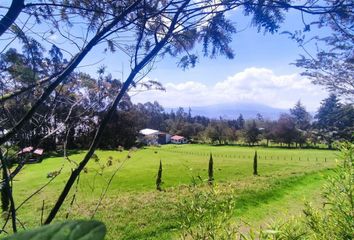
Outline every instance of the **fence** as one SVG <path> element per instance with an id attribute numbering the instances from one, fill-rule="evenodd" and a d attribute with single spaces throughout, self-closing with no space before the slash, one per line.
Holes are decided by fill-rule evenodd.
<path id="1" fill-rule="evenodd" d="M 306 156 L 300 157 L 302 156 L 295 156 L 289 155 L 291 156 L 277 155 L 262 155 L 262 154 L 258 152 L 258 159 L 261 160 L 276 160 L 305 161 L 312 161 L 316 162 L 321 161 L 325 162 L 329 161 L 328 157 L 323 157 L 311 156 L 313 157 Z M 254 155 L 254 153 L 247 154 L 229 153 L 225 154 L 217 153 L 212 153 L 213 157 L 219 158 L 240 159 L 253 159 Z M 206 156 L 206 157 L 210 155 L 210 153 L 204 152 L 187 151 L 170 149 L 166 148 L 161 148 L 157 151 L 161 151 L 173 153 L 187 155 L 202 156 Z"/>

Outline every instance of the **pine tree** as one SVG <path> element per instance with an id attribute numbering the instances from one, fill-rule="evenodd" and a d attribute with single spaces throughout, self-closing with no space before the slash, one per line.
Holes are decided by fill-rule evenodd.
<path id="1" fill-rule="evenodd" d="M 254 159 L 253 164 L 253 175 L 258 175 L 257 166 L 257 151 L 255 151 Z"/>
<path id="2" fill-rule="evenodd" d="M 160 159 L 160 163 L 157 176 L 156 183 L 156 188 L 158 191 L 162 191 L 161 184 L 162 186 L 162 163 Z"/>
<path id="3" fill-rule="evenodd" d="M 213 172 L 213 161 L 212 154 L 210 154 L 209 164 L 208 169 L 208 181 L 209 185 L 213 185 L 213 179 L 214 181 Z"/>

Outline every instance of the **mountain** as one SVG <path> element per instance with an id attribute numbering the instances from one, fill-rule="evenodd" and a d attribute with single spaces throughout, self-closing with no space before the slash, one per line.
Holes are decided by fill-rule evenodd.
<path id="1" fill-rule="evenodd" d="M 241 113 L 245 119 L 255 118 L 258 112 L 266 119 L 270 119 L 273 120 L 277 119 L 281 113 L 287 113 L 290 111 L 287 109 L 283 109 L 275 108 L 265 105 L 254 103 L 228 103 L 226 104 L 219 104 L 207 106 L 194 106 L 196 107 L 191 106 L 191 112 L 193 116 L 198 115 L 205 116 L 211 118 L 217 118 L 221 117 L 225 119 L 236 119 Z M 176 108 L 164 108 L 168 111 L 172 110 L 176 111 Z M 185 109 L 187 112 L 189 107 L 183 109 Z"/>

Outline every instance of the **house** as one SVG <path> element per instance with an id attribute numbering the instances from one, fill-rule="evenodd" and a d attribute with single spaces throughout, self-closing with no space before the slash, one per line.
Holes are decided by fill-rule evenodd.
<path id="1" fill-rule="evenodd" d="M 185 137 L 177 135 L 175 135 L 171 137 L 171 143 L 178 144 L 183 144 L 187 143 L 187 139 Z"/>
<path id="2" fill-rule="evenodd" d="M 41 162 L 44 151 L 44 149 L 38 148 L 34 150 L 35 149 L 31 146 L 24 148 L 17 153 L 17 156 L 21 157 L 26 159 L 26 163 L 32 163 Z"/>
<path id="3" fill-rule="evenodd" d="M 167 133 L 162 132 L 158 130 L 146 128 L 139 131 L 138 141 L 145 144 L 149 145 L 166 144 L 170 142 L 171 140 L 171 135 Z"/>

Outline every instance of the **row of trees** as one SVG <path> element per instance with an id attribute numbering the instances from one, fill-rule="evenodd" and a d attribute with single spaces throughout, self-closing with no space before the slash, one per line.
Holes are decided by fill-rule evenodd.
<path id="1" fill-rule="evenodd" d="M 354 108 L 352 104 L 342 104 L 336 96 L 332 93 L 329 97 L 323 100 L 321 105 L 317 112 L 313 118 L 299 100 L 289 112 L 281 114 L 277 120 L 264 119 L 259 113 L 255 119 L 249 119 L 245 120 L 242 115 L 233 120 L 219 119 L 204 119 L 204 121 L 199 121 L 201 117 L 189 118 L 187 114 L 182 122 L 180 119 L 174 126 L 181 126 L 174 131 L 188 137 L 196 141 L 223 144 L 231 143 L 237 141 L 252 145 L 256 144 L 262 141 L 268 146 L 270 142 L 288 145 L 294 144 L 300 147 L 310 144 L 325 143 L 330 149 L 334 141 L 350 140 L 353 138 L 354 126 Z"/>
<path id="2" fill-rule="evenodd" d="M 225 144 L 239 142 L 251 145 L 261 142 L 267 145 L 271 142 L 280 144 L 302 146 L 310 144 L 325 143 L 331 148 L 334 141 L 339 140 L 351 140 L 354 129 L 354 107 L 350 104 L 344 104 L 333 94 L 324 100 L 314 117 L 309 113 L 299 100 L 288 113 L 281 114 L 277 120 L 264 119 L 261 114 L 257 114 L 256 119 L 244 119 L 241 113 L 236 119 L 212 119 L 202 116 L 192 116 L 192 108 L 186 112 L 182 107 L 169 113 L 157 102 L 152 102 L 133 104 L 130 97 L 126 94 L 106 126 L 99 147 L 113 150 L 119 146 L 129 148 L 138 144 L 136 141 L 139 130 L 145 128 L 152 128 L 172 134 L 183 135 L 191 141 L 218 144 Z M 75 149 L 79 148 L 87 149 L 90 145 L 90 139 L 94 137 L 96 129 L 103 120 L 107 105 L 113 95 L 109 92 L 121 87 L 121 82 L 113 78 L 101 68 L 99 72 L 99 78 L 95 79 L 88 75 L 81 73 L 73 75 L 70 85 L 71 94 L 67 94 L 68 89 L 62 88 L 53 95 L 53 102 L 42 106 L 43 115 L 37 115 L 11 142 L 21 147 L 30 146 L 39 146 L 49 150 L 59 150 L 64 148 Z M 6 108 L 0 109 L 4 115 L 11 113 L 12 118 L 19 118 L 28 108 L 32 104 L 31 100 L 34 96 L 28 95 L 27 99 L 14 99 L 6 102 Z M 7 57 L 12 57 L 11 67 L 22 67 L 18 61 L 24 56 L 11 49 L 3 56 L 2 61 Z M 162 87 L 154 82 L 144 83 L 147 88 Z"/>

